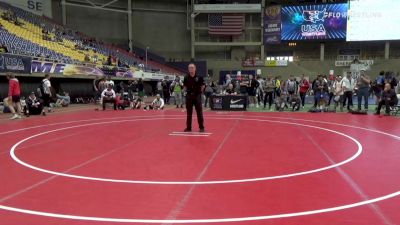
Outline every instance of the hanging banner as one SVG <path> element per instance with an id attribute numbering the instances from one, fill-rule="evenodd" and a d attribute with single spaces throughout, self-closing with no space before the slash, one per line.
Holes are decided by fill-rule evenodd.
<path id="1" fill-rule="evenodd" d="M 281 41 L 281 7 L 282 6 L 279 5 L 275 6 L 270 6 L 265 8 L 264 15 L 264 44 L 279 44 Z"/>
<path id="2" fill-rule="evenodd" d="M 33 60 L 31 67 L 31 73 L 42 73 L 57 74 L 61 74 L 65 76 L 83 75 L 92 76 L 112 76 L 129 78 L 134 76 L 135 70 L 132 68 L 120 68 L 109 66 L 93 66 L 77 65 L 60 63 L 48 62 Z"/>
<path id="3" fill-rule="evenodd" d="M 265 66 L 268 67 L 283 67 L 288 66 L 288 61 L 286 60 L 266 60 L 265 62 Z"/>
<path id="4" fill-rule="evenodd" d="M 29 57 L 15 55 L 7 54 L 1 54 L 0 57 L 0 72 L 24 73 L 26 73 L 30 74 L 31 69 L 31 58 Z"/>

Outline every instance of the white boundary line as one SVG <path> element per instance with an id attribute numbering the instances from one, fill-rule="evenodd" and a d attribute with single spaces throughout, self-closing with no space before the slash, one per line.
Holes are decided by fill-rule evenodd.
<path id="1" fill-rule="evenodd" d="M 182 134 L 172 133 L 168 135 L 170 136 L 174 136 L 189 137 L 208 137 L 211 135 L 205 134 Z"/>
<path id="2" fill-rule="evenodd" d="M 276 179 L 280 179 L 311 174 L 335 168 L 343 165 L 352 161 L 362 154 L 362 146 L 357 140 L 352 137 L 337 131 L 319 127 L 290 122 L 255 119 L 239 118 L 227 118 L 211 117 L 215 119 L 234 120 L 241 120 L 276 123 L 294 125 L 318 129 L 334 133 L 346 137 L 354 142 L 358 147 L 357 152 L 352 156 L 344 161 L 324 167 L 311 170 L 288 174 L 275 176 L 262 177 L 245 179 L 227 180 L 201 181 L 156 181 L 134 180 L 111 179 L 67 174 L 41 168 L 34 166 L 23 161 L 16 156 L 16 150 L 18 146 L 24 142 L 42 135 L 59 131 L 75 128 L 97 125 L 123 122 L 136 121 L 159 120 L 160 118 L 138 119 L 128 120 L 108 121 L 106 122 L 92 123 L 61 128 L 44 132 L 30 136 L 18 142 L 10 148 L 10 155 L 13 160 L 22 165 L 33 170 L 39 171 L 44 173 L 78 179 L 97 181 L 120 183 L 141 184 L 173 185 L 192 185 L 215 184 L 246 183 L 244 182 L 256 182 Z M 161 118 L 168 120 L 180 118 Z"/>
<path id="3" fill-rule="evenodd" d="M 213 133 L 203 132 L 195 132 L 191 131 L 193 132 L 171 132 L 174 134 L 201 134 L 206 135 L 210 135 Z"/>
<path id="4" fill-rule="evenodd" d="M 351 204 L 328 208 L 301 212 L 281 214 L 260 216 L 248 217 L 234 218 L 212 219 L 202 219 L 180 220 L 161 220 L 139 219 L 125 219 L 113 218 L 91 217 L 61 214 L 52 213 L 36 211 L 12 207 L 0 205 L 0 209 L 28 214 L 33 215 L 43 216 L 55 218 L 60 218 L 77 220 L 92 221 L 112 222 L 127 223 L 176 223 L 180 224 L 187 223 L 210 223 L 233 222 L 254 221 L 272 219 L 293 217 L 311 215 L 315 214 L 332 212 L 347 209 L 358 207 L 385 200 L 396 197 L 400 195 L 400 191 L 392 193 L 376 198 Z M 355 128 L 390 136 L 396 139 L 396 140 L 400 140 L 400 137 L 395 135 L 390 134 L 380 131 L 366 128 L 347 125 L 336 123 L 332 123 L 319 121 L 303 120 L 309 122 L 323 123 Z M 290 118 L 276 117 L 282 119 L 286 119 L 302 121 L 302 119 L 294 119 Z"/>
<path id="5" fill-rule="evenodd" d="M 34 215 L 58 218 L 78 220 L 92 221 L 107 222 L 130 223 L 175 223 L 179 224 L 190 223 L 214 223 L 233 222 L 237 222 L 252 221 L 273 219 L 294 217 L 310 215 L 322 213 L 332 212 L 341 210 L 353 208 L 389 199 L 400 195 L 400 191 L 380 197 L 368 200 L 351 204 L 328 208 L 292 213 L 281 214 L 261 216 L 247 217 L 230 218 L 216 219 L 197 219 L 175 220 L 166 220 L 144 219 L 132 219 L 93 217 L 80 216 L 63 214 L 52 213 L 23 209 L 12 207 L 0 205 L 0 209 Z"/>

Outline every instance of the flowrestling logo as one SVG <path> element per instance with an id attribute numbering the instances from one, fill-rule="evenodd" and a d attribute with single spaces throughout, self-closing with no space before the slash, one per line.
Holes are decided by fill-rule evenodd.
<path id="1" fill-rule="evenodd" d="M 319 39 L 344 39 L 346 36 L 347 12 L 347 4 L 327 4 L 323 5 L 291 6 L 283 7 L 282 12 L 282 40 L 296 40 Z"/>

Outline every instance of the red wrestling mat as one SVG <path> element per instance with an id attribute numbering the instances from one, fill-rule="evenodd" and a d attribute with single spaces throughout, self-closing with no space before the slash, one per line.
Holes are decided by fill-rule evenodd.
<path id="1" fill-rule="evenodd" d="M 358 116 L 343 114 L 268 113 L 205 113 L 206 133 L 182 133 L 185 123 L 185 112 L 170 110 L 160 112 L 124 111 L 96 111 L 84 110 L 14 121 L 2 120 L 0 128 L 0 225 L 35 225 L 66 224 L 70 225 L 139 223 L 144 224 L 205 224 L 320 225 L 336 224 L 345 225 L 389 225 L 400 224 L 400 180 L 397 175 L 400 168 L 400 121 L 392 117 Z"/>

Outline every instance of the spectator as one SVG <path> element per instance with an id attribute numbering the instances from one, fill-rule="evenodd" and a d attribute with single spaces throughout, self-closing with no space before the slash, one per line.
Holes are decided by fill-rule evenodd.
<path id="1" fill-rule="evenodd" d="M 358 111 L 361 111 L 361 105 L 363 96 L 364 98 L 364 110 L 367 111 L 368 109 L 368 102 L 369 92 L 370 82 L 371 82 L 370 78 L 366 73 L 365 75 L 365 71 L 361 71 L 360 77 L 358 78 L 356 86 L 357 86 L 358 92 L 357 96 L 358 98 Z"/>
<path id="2" fill-rule="evenodd" d="M 330 107 L 331 102 L 334 96 L 334 89 L 333 85 L 335 81 L 334 75 L 330 75 L 328 81 L 327 79 L 328 91 L 328 102 L 327 106 Z"/>
<path id="3" fill-rule="evenodd" d="M 250 107 L 252 107 L 256 106 L 258 109 L 256 94 L 256 89 L 258 88 L 259 84 L 257 80 L 255 79 L 253 75 L 249 75 L 249 79 L 247 87 L 247 90 L 249 98 Z"/>
<path id="4" fill-rule="evenodd" d="M 105 82 L 106 86 L 107 87 L 111 85 L 113 90 L 113 87 L 114 89 L 115 84 L 113 80 L 112 81 L 111 76 L 107 76 L 107 78 Z"/>
<path id="5" fill-rule="evenodd" d="M 90 58 L 89 54 L 85 54 L 84 61 L 86 62 L 90 62 L 91 61 Z"/>
<path id="6" fill-rule="evenodd" d="M 297 94 L 297 83 L 292 75 L 290 75 L 288 80 L 286 81 L 285 85 L 285 89 L 288 96 L 288 99 L 287 100 L 291 99 L 296 92 Z"/>
<path id="7" fill-rule="evenodd" d="M 164 108 L 164 101 L 158 93 L 155 99 L 154 99 L 152 103 L 144 108 L 144 110 L 149 110 L 147 109 L 154 110 L 163 110 Z"/>
<path id="8" fill-rule="evenodd" d="M 112 89 L 112 85 L 109 84 L 107 88 L 103 91 L 101 97 L 102 95 L 102 100 L 103 112 L 106 108 L 106 103 L 113 103 L 114 109 L 115 110 L 117 110 L 116 99 L 116 94 L 114 90 Z"/>
<path id="9" fill-rule="evenodd" d="M 398 98 L 393 88 L 392 90 L 390 83 L 386 83 L 384 87 L 384 91 L 382 93 L 381 99 L 378 105 L 378 106 L 377 110 L 375 114 L 378 115 L 380 115 L 381 108 L 382 108 L 384 104 L 386 108 L 385 111 L 385 115 L 390 115 L 390 107 L 392 107 L 398 104 Z"/>
<path id="10" fill-rule="evenodd" d="M 42 100 L 36 97 L 35 93 L 33 92 L 32 92 L 26 101 L 26 105 L 24 110 L 27 117 L 28 117 L 31 115 L 38 115 L 43 114 L 41 115 L 46 116 L 46 114 L 44 110 L 44 105 Z"/>
<path id="11" fill-rule="evenodd" d="M 295 94 L 291 97 L 290 102 L 290 104 L 292 108 L 292 111 L 298 111 L 300 110 L 301 100 L 299 96 L 300 95 Z"/>
<path id="12" fill-rule="evenodd" d="M 224 89 L 226 89 L 231 82 L 232 84 L 232 80 L 230 75 L 228 73 L 225 78 L 225 80 L 223 84 Z"/>
<path id="13" fill-rule="evenodd" d="M 316 82 L 315 83 L 315 88 L 314 92 L 315 96 L 315 101 L 314 108 L 318 107 L 317 106 L 321 109 L 324 109 L 327 102 L 328 89 L 328 85 L 326 81 L 323 77 L 324 76 L 318 76 L 318 78 Z"/>
<path id="14" fill-rule="evenodd" d="M 282 94 L 282 95 L 276 97 L 275 100 L 275 110 L 280 112 L 285 111 L 283 110 L 287 107 L 286 100 L 286 96 Z"/>
<path id="15" fill-rule="evenodd" d="M 156 85 L 157 93 L 158 94 L 163 97 L 163 92 L 162 81 L 160 81 L 162 80 L 158 81 Z"/>
<path id="16" fill-rule="evenodd" d="M 257 80 L 259 84 L 256 90 L 257 100 L 257 105 L 261 105 L 261 104 L 263 101 L 264 97 L 264 93 L 263 89 L 265 80 L 263 79 L 262 78 L 262 77 L 258 75 L 257 78 Z"/>
<path id="17" fill-rule="evenodd" d="M 9 81 L 8 101 L 8 108 L 9 106 L 11 112 L 13 115 L 10 119 L 14 120 L 15 119 L 22 119 L 21 114 L 20 95 L 20 84 L 17 78 L 12 74 L 7 74 L 7 78 Z M 15 106 L 17 110 L 15 110 L 14 106 Z"/>
<path id="18" fill-rule="evenodd" d="M 144 89 L 144 84 L 141 78 L 140 78 L 137 83 L 137 87 L 139 98 L 143 98 L 145 96 Z"/>
<path id="19" fill-rule="evenodd" d="M 8 97 L 7 97 L 3 99 L 3 108 L 1 110 L 2 113 L 11 113 L 11 111 L 9 107 L 9 101 Z"/>
<path id="20" fill-rule="evenodd" d="M 183 108 L 183 92 L 182 94 L 183 87 L 183 83 L 180 78 L 179 76 L 176 76 L 175 80 L 173 81 L 171 85 L 171 89 L 173 90 L 173 95 L 175 100 L 176 108 L 180 108 L 179 107 Z"/>
<path id="21" fill-rule="evenodd" d="M 384 71 L 381 71 L 380 73 L 375 80 L 371 82 L 371 87 L 370 92 L 375 96 L 376 100 L 376 105 L 378 105 L 380 100 L 381 95 L 384 88 L 385 81 L 384 76 Z"/>
<path id="22" fill-rule="evenodd" d="M 346 77 L 345 76 L 342 80 L 342 90 L 344 91 L 343 106 L 345 105 L 347 99 L 347 109 L 350 111 L 353 106 L 353 93 L 355 82 L 351 75 L 351 72 L 347 72 Z"/>
<path id="23" fill-rule="evenodd" d="M 209 102 L 210 97 L 213 95 L 214 91 L 215 85 L 213 81 L 210 81 L 206 83 L 205 92 L 205 100 L 204 107 L 208 107 L 207 106 Z"/>
<path id="24" fill-rule="evenodd" d="M 396 78 L 394 76 L 393 72 L 386 72 L 385 77 L 385 83 L 390 83 L 391 87 L 391 88 L 395 90 L 397 86 L 398 82 Z"/>
<path id="25" fill-rule="evenodd" d="M 341 76 L 337 76 L 335 81 L 333 84 L 333 89 L 334 97 L 333 99 L 335 104 L 334 107 L 335 112 L 336 111 L 338 104 L 340 108 L 340 111 L 343 111 L 343 94 L 344 94 L 342 86 L 342 78 Z"/>
<path id="26" fill-rule="evenodd" d="M 44 79 L 42 80 L 41 85 L 41 91 L 40 91 L 42 96 L 40 97 L 43 99 L 43 103 L 45 107 L 48 107 L 48 112 L 51 112 L 52 109 L 50 105 L 52 93 L 51 92 L 51 88 L 50 75 L 48 74 L 46 74 Z"/>
<path id="27" fill-rule="evenodd" d="M 162 82 L 163 93 L 164 99 L 166 104 L 169 104 L 171 93 L 170 95 L 170 91 L 171 83 L 166 79 L 165 78 Z"/>
<path id="28" fill-rule="evenodd" d="M 129 97 L 132 99 L 134 99 L 138 92 L 137 85 L 137 81 L 135 80 L 129 80 L 128 83 L 128 89 Z"/>
<path id="29" fill-rule="evenodd" d="M 301 75 L 300 83 L 299 86 L 300 86 L 299 91 L 302 107 L 304 108 L 305 104 L 305 98 L 309 89 L 310 89 L 310 84 L 308 80 L 306 79 L 305 79 L 304 75 Z"/>
<path id="30" fill-rule="evenodd" d="M 235 92 L 239 94 L 242 94 L 241 85 L 241 81 L 237 80 L 234 82 L 233 81 Z M 213 86 L 214 84 L 213 88 L 215 91 L 216 86 L 213 81 Z"/>
<path id="31" fill-rule="evenodd" d="M 278 97 L 280 97 L 281 93 L 281 84 L 280 77 L 275 77 L 275 95 Z"/>
<path id="32" fill-rule="evenodd" d="M 266 104 L 268 100 L 269 108 L 267 109 L 271 110 L 271 108 L 273 101 L 273 95 L 275 88 L 275 84 L 271 76 L 268 76 L 265 82 L 264 83 L 263 90 L 265 94 L 264 97 L 264 111 L 266 108 Z"/>
<path id="33" fill-rule="evenodd" d="M 93 87 L 96 93 L 95 94 L 95 103 L 100 102 L 100 105 L 102 101 L 102 97 L 101 96 L 103 92 L 107 87 L 105 78 L 103 77 L 99 79 L 95 79 L 93 82 Z M 96 110 L 98 110 L 97 108 Z"/>
<path id="34" fill-rule="evenodd" d="M 59 107 L 59 106 L 64 107 L 68 107 L 71 101 L 70 97 L 68 92 L 64 92 L 64 95 L 62 95 L 56 94 L 57 100 L 55 104 L 55 105 Z"/>
<path id="35" fill-rule="evenodd" d="M 141 98 L 139 97 L 135 99 L 133 99 L 131 106 L 132 109 L 140 109 L 143 102 Z"/>
<path id="36" fill-rule="evenodd" d="M 225 89 L 224 94 L 227 95 L 236 95 L 237 93 L 235 91 L 232 83 L 228 84 L 228 87 Z"/>

